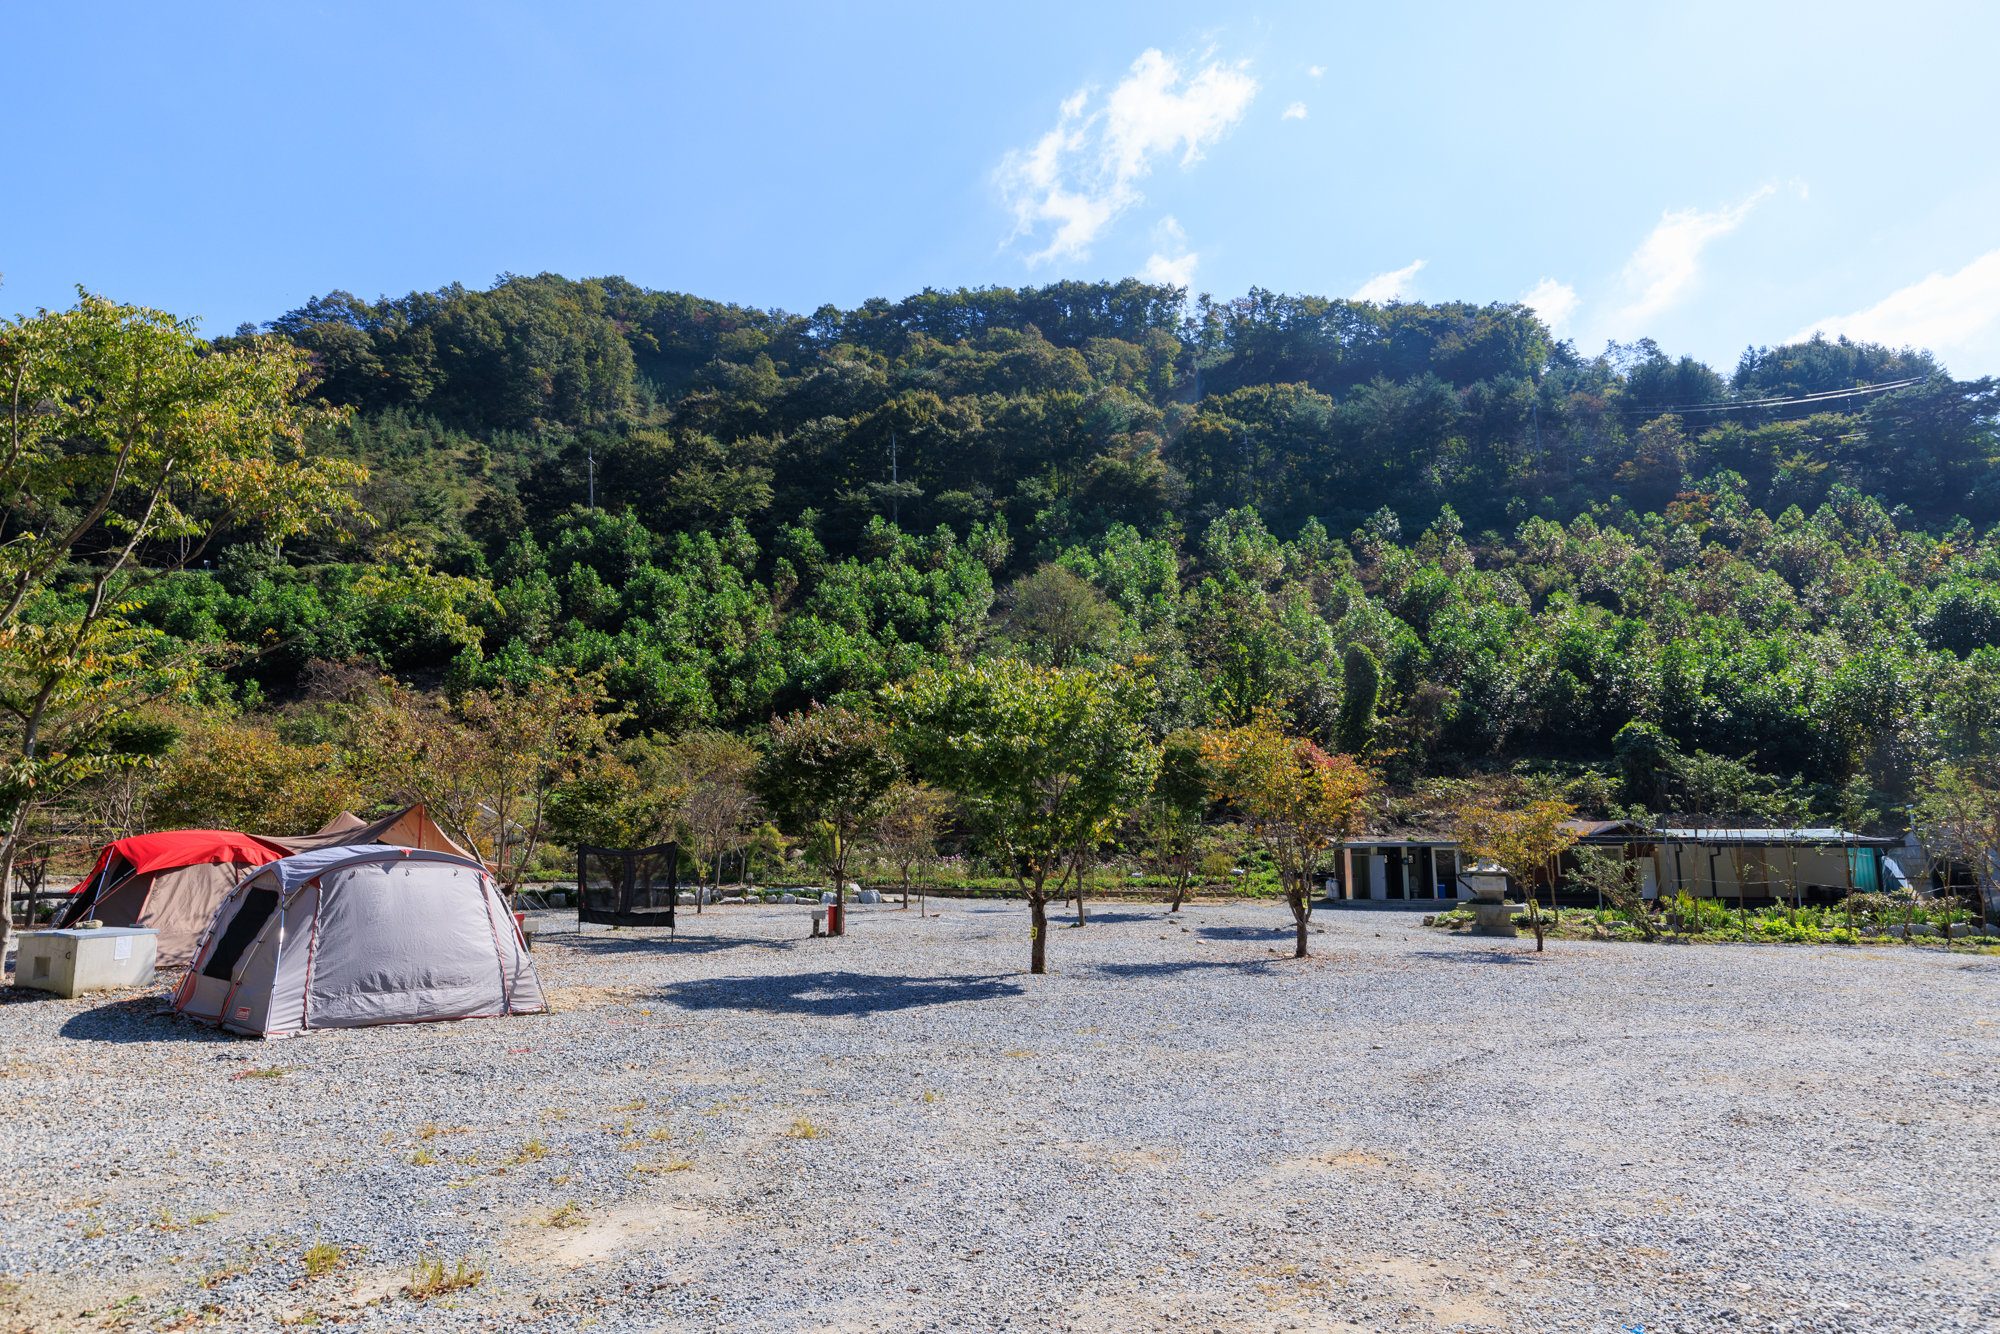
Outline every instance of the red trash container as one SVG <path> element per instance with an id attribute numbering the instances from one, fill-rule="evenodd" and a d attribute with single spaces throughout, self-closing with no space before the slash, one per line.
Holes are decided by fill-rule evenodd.
<path id="1" fill-rule="evenodd" d="M 837 901 L 827 906 L 827 933 L 832 936 L 844 935 L 844 904 Z"/>

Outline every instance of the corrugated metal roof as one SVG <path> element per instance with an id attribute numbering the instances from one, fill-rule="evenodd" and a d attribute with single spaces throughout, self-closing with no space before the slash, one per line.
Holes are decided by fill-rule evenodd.
<path id="1" fill-rule="evenodd" d="M 1701 828 L 1665 828 L 1659 833 L 1669 841 L 1707 843 L 1743 843 L 1885 845 L 1894 845 L 1898 840 L 1863 835 L 1834 827 L 1771 828 L 1742 827 L 1705 827 Z"/>

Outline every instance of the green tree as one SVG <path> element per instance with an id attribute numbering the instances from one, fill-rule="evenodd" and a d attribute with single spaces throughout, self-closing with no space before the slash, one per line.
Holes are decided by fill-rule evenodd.
<path id="1" fill-rule="evenodd" d="M 1178 913 L 1186 896 L 1197 859 L 1202 824 L 1212 798 L 1215 776 L 1203 752 L 1201 735 L 1183 729 L 1169 735 L 1163 743 L 1159 771 L 1140 815 L 1140 827 L 1157 863 L 1175 878 L 1170 912 Z"/>
<path id="2" fill-rule="evenodd" d="M 930 671 L 890 687 L 885 696 L 901 749 L 918 771 L 958 796 L 981 831 L 1006 858 L 1029 902 L 1031 915 L 1030 973 L 1046 973 L 1048 881 L 1074 869 L 1077 851 L 1097 845 L 1148 790 L 1158 765 L 1159 749 L 1144 732 L 1143 719 L 1158 699 L 1152 683 L 1119 668 L 1063 670 L 997 661 L 942 672 Z"/>
<path id="3" fill-rule="evenodd" d="M 774 717 L 751 779 L 751 786 L 767 810 L 796 835 L 822 834 L 837 903 L 844 907 L 848 865 L 872 825 L 880 817 L 902 771 L 885 722 L 856 709 L 815 703 L 786 717 Z"/>
<path id="4" fill-rule="evenodd" d="M 1343 753 L 1358 755 L 1366 752 L 1373 739 L 1375 715 L 1380 688 L 1380 665 L 1372 650 L 1364 644 L 1354 643 L 1347 648 L 1343 656 L 1343 694 L 1336 726 L 1336 744 Z"/>
<path id="5" fill-rule="evenodd" d="M 232 351 L 213 351 L 196 336 L 191 321 L 81 293 L 76 307 L 0 323 L 0 499 L 8 521 L 0 551 L 0 673 L 6 680 L 9 760 L 0 776 L 0 884 L 10 875 L 26 800 L 73 783 L 109 754 L 97 741 L 132 702 L 185 687 L 188 678 L 162 661 L 172 646 L 129 625 L 135 591 L 200 557 L 219 530 L 250 525 L 279 540 L 355 510 L 348 489 L 366 474 L 352 464 L 308 455 L 305 432 L 331 415 L 302 401 L 313 374 L 306 355 L 276 340 L 255 339 Z"/>
<path id="6" fill-rule="evenodd" d="M 1114 604 L 1098 589 L 1061 565 L 1047 564 L 1019 580 L 1010 588 L 1006 619 L 1006 634 L 1033 659 L 1060 668 L 1072 667 L 1100 653 L 1123 619 Z"/>

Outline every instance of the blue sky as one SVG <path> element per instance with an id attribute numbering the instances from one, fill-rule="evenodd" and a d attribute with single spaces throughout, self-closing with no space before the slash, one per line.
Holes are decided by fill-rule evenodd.
<path id="1" fill-rule="evenodd" d="M 1645 335 L 1727 370 L 1745 345 L 1776 343 L 1817 327 L 1932 348 L 1960 377 L 2000 372 L 2000 178 L 1989 145 L 2000 116 L 2000 6 L 1971 4 L 1379 5 L 1010 4 L 1005 6 L 265 3 L 15 6 L 0 59 L 14 114 L 7 207 L 0 209 L 0 312 L 69 304 L 74 285 L 200 317 L 212 333 L 267 319 L 337 286 L 370 297 L 515 272 L 599 276 L 795 311 L 941 287 L 1155 274 L 1225 298 L 1248 290 L 1483 302 L 1527 297 L 1586 351 Z"/>

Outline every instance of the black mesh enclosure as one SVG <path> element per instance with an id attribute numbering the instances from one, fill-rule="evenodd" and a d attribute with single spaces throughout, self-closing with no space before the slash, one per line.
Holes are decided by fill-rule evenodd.
<path id="1" fill-rule="evenodd" d="M 612 849 L 584 845 L 578 847 L 578 921 L 607 925 L 674 927 L 677 895 L 678 844 L 671 842 L 640 849 Z"/>

